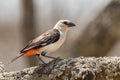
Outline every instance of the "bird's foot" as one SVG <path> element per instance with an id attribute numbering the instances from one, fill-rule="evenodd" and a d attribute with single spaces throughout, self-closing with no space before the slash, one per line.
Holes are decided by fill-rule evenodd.
<path id="1" fill-rule="evenodd" d="M 59 57 L 54 57 L 53 61 L 54 60 L 63 60 Z"/>
<path id="2" fill-rule="evenodd" d="M 47 63 L 40 63 L 42 62 L 38 63 L 38 66 L 47 66 Z"/>

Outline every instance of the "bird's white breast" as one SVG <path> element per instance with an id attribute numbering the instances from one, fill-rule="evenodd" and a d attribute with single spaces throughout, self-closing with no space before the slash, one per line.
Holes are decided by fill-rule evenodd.
<path id="1" fill-rule="evenodd" d="M 47 53 L 51 53 L 55 51 L 60 48 L 60 47 L 63 43 L 65 39 L 66 35 L 66 33 L 64 33 L 60 32 L 60 39 L 56 42 L 48 45 L 42 48 L 41 50 L 47 52 Z"/>

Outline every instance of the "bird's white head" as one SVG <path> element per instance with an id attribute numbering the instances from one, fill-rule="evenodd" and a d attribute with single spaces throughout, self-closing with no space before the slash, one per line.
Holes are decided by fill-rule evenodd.
<path id="1" fill-rule="evenodd" d="M 54 28 L 55 29 L 57 29 L 63 32 L 67 32 L 70 28 L 70 27 L 74 27 L 76 25 L 74 23 L 69 20 L 59 20 L 56 24 Z"/>

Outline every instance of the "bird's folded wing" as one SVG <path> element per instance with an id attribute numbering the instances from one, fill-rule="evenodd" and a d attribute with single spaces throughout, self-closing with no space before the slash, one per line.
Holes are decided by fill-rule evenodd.
<path id="1" fill-rule="evenodd" d="M 51 29 L 53 30 L 50 30 L 43 34 L 39 37 L 29 42 L 27 46 L 19 52 L 23 53 L 31 49 L 35 49 L 43 47 L 48 45 L 54 43 L 59 40 L 60 36 L 60 32 L 56 29 Z"/>

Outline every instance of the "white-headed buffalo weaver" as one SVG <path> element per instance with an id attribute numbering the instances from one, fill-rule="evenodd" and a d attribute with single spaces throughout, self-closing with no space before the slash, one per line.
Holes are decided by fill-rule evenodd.
<path id="1" fill-rule="evenodd" d="M 29 42 L 27 46 L 20 51 L 20 55 L 11 60 L 11 62 L 15 61 L 17 59 L 22 56 L 28 56 L 35 55 L 44 63 L 45 63 L 40 57 L 40 55 L 46 57 L 55 59 L 54 57 L 48 56 L 47 57 L 46 53 L 51 53 L 57 50 L 63 43 L 66 37 L 66 34 L 70 27 L 72 27 L 76 25 L 69 20 L 61 20 L 59 21 L 58 21 L 54 27 L 52 28 L 54 29 L 49 30 L 38 37 Z"/>

